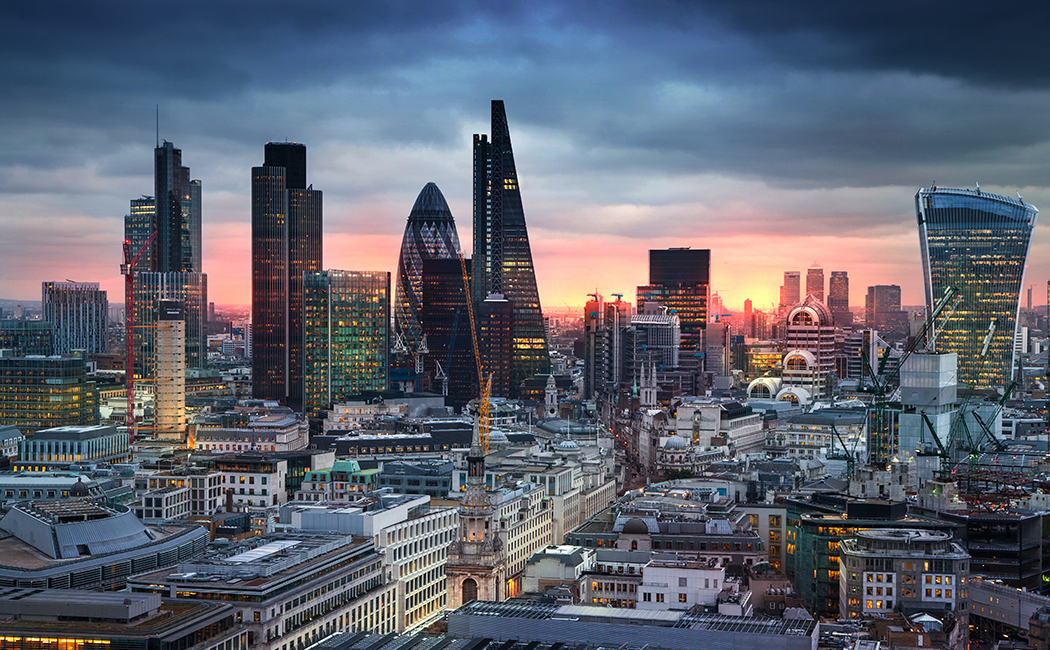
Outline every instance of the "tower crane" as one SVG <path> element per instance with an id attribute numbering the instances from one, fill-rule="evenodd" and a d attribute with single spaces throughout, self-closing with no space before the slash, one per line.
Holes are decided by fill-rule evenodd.
<path id="1" fill-rule="evenodd" d="M 468 312 L 469 326 L 472 338 L 477 376 L 480 390 L 479 407 L 479 441 L 481 445 L 483 455 L 488 453 L 489 446 L 489 400 L 491 388 L 491 376 L 486 380 L 483 370 L 478 342 L 476 324 L 470 290 L 470 277 L 467 270 L 464 257 L 460 253 L 459 258 Z"/>
<path id="2" fill-rule="evenodd" d="M 133 257 L 129 238 L 124 240 L 123 249 L 124 261 L 120 266 L 121 274 L 125 276 L 125 340 L 126 346 L 125 359 L 127 410 L 126 417 L 126 426 L 128 435 L 129 445 L 134 444 L 135 430 L 134 401 L 134 312 L 135 308 L 134 289 L 134 282 L 135 268 L 145 251 L 151 246 L 157 235 L 157 231 L 154 231 Z"/>

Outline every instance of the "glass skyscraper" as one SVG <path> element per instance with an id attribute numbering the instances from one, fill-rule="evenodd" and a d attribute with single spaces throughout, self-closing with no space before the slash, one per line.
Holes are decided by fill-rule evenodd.
<path id="1" fill-rule="evenodd" d="M 1038 210 L 1024 201 L 975 190 L 932 187 L 920 189 L 915 198 L 924 276 L 926 304 L 929 311 L 949 285 L 956 287 L 963 299 L 936 339 L 937 351 L 958 353 L 958 383 L 965 385 L 1006 387 L 1010 380 L 1014 359 L 1014 338 L 1025 266 Z M 986 358 L 979 358 L 984 339 L 994 319 L 995 328 Z"/>
<path id="2" fill-rule="evenodd" d="M 299 143 L 266 143 L 264 166 L 252 168 L 252 257 L 253 397 L 278 401 L 297 410 L 301 409 L 303 393 L 303 274 L 320 271 L 322 266 L 322 192 L 306 185 L 306 146 Z"/>
<path id="3" fill-rule="evenodd" d="M 410 212 L 404 233 L 398 265 L 395 305 L 395 330 L 402 336 L 409 355 L 414 355 L 419 347 L 422 335 L 420 320 L 425 301 L 423 286 L 423 269 L 425 261 L 437 259 L 456 259 L 455 269 L 461 285 L 463 281 L 458 260 L 461 250 L 453 216 L 444 197 L 436 184 L 428 182 L 419 194 Z M 463 316 L 464 331 L 469 338 L 466 312 Z"/>
<path id="4" fill-rule="evenodd" d="M 661 304 L 679 317 L 681 329 L 681 348 L 690 357 L 704 353 L 704 337 L 708 316 L 709 281 L 710 277 L 710 249 L 673 248 L 649 251 L 649 284 L 637 287 L 637 305 L 640 314 L 645 311 L 645 302 Z"/>
<path id="5" fill-rule="evenodd" d="M 512 313 L 510 349 L 501 351 L 497 341 L 490 342 L 478 341 L 482 351 L 488 350 L 493 360 L 502 355 L 510 355 L 509 392 L 514 395 L 523 380 L 539 374 L 550 374 L 550 360 L 520 190 L 503 100 L 493 100 L 491 106 L 491 140 L 484 135 L 474 135 L 474 206 L 472 296 L 480 320 L 489 296 L 500 296 L 488 306 L 501 305 L 489 316 L 494 332 L 501 332 L 506 323 L 503 301 L 510 303 Z M 483 334 L 490 326 L 478 323 L 478 331 Z M 493 395 L 497 397 L 496 387 L 505 385 L 502 380 L 494 383 Z M 506 364 L 499 360 L 494 368 L 505 368 Z M 495 371 L 486 367 L 486 373 Z"/>
<path id="6" fill-rule="evenodd" d="M 99 282 L 42 282 L 42 305 L 43 319 L 52 325 L 53 337 L 53 350 L 55 354 L 70 354 L 75 350 L 83 350 L 90 354 L 106 353 L 108 349 L 107 329 L 108 321 L 108 306 L 107 293 L 99 288 Z"/>
<path id="7" fill-rule="evenodd" d="M 150 380 L 154 379 L 157 366 L 156 351 L 156 341 L 158 322 L 158 308 L 160 301 L 176 301 L 182 305 L 182 316 L 185 321 L 185 363 L 187 368 L 205 368 L 207 364 L 207 275 L 202 273 L 182 272 L 136 272 L 134 284 L 135 300 L 135 377 Z"/>
<path id="8" fill-rule="evenodd" d="M 304 343 L 303 400 L 304 412 L 313 418 L 322 418 L 333 403 L 367 391 L 387 390 L 389 377 L 390 272 L 327 271 L 305 273 L 304 281 Z"/>

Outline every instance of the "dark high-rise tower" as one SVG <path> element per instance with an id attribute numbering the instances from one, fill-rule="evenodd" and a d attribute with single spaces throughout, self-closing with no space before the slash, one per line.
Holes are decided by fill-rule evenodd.
<path id="1" fill-rule="evenodd" d="M 426 301 L 423 284 L 423 269 L 427 260 L 442 259 L 456 259 L 454 267 L 461 286 L 463 281 L 458 260 L 461 250 L 453 216 L 437 184 L 427 183 L 419 194 L 409 215 L 404 233 L 398 265 L 395 305 L 395 330 L 401 337 L 410 356 L 415 354 L 419 347 L 422 335 L 420 317 Z M 465 311 L 462 315 L 465 328 L 468 320 Z M 469 337 L 469 330 L 463 329 L 464 333 Z M 434 344 L 428 340 L 428 346 Z"/>
<path id="2" fill-rule="evenodd" d="M 303 384 L 303 273 L 320 271 L 322 266 L 322 193 L 306 185 L 306 146 L 298 143 L 266 143 L 264 166 L 252 168 L 252 249 L 253 397 L 278 400 L 297 410 L 302 408 Z"/>
<path id="3" fill-rule="evenodd" d="M 201 206 L 200 181 L 190 181 L 190 168 L 182 165 L 181 150 L 174 147 L 172 143 L 166 141 L 155 149 L 155 197 L 156 201 L 155 224 L 157 235 L 154 246 L 154 270 L 161 272 L 201 272 Z"/>
<path id="4" fill-rule="evenodd" d="M 647 302 L 659 303 L 679 317 L 681 330 L 681 349 L 687 352 L 688 357 L 704 352 L 704 337 L 708 316 L 708 304 L 710 269 L 710 249 L 673 248 L 665 250 L 649 250 L 649 284 L 637 288 L 637 305 L 641 312 Z"/>
<path id="5" fill-rule="evenodd" d="M 422 272 L 423 302 L 420 322 L 428 338 L 429 353 L 426 372 L 434 372 L 435 379 L 439 374 L 436 370 L 439 363 L 448 383 L 447 398 L 456 405 L 464 405 L 479 394 L 472 336 L 470 330 L 468 304 L 469 296 L 463 277 L 459 259 L 423 259 Z M 438 380 L 432 390 L 443 390 L 443 381 Z"/>
<path id="6" fill-rule="evenodd" d="M 833 316 L 836 327 L 848 328 L 852 327 L 852 314 L 849 309 L 849 283 L 847 271 L 832 271 L 828 286 L 828 296 L 827 305 Z"/>
<path id="7" fill-rule="evenodd" d="M 821 302 L 825 302 L 824 273 L 822 268 L 815 265 L 807 269 L 806 284 L 806 295 L 812 295 Z"/>
<path id="8" fill-rule="evenodd" d="M 506 315 L 504 302 L 510 302 L 512 316 L 511 350 L 500 352 L 491 345 L 478 341 L 482 349 L 498 356 L 508 353 L 511 357 L 510 392 L 515 393 L 522 380 L 538 374 L 549 374 L 550 366 L 547 344 L 519 185 L 504 105 L 501 100 L 493 100 L 491 109 L 491 141 L 484 135 L 474 135 L 474 249 L 472 283 L 473 298 L 481 319 L 488 296 L 497 296 L 499 318 L 492 321 L 502 323 L 493 330 L 498 332 Z"/>

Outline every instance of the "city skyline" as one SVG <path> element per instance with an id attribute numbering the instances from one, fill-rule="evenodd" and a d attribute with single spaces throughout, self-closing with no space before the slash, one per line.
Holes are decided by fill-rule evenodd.
<path id="1" fill-rule="evenodd" d="M 729 2 L 639 10 L 627 4 L 602 12 L 550 4 L 524 10 L 432 4 L 406 9 L 320 7 L 313 15 L 261 4 L 257 18 L 210 6 L 191 17 L 161 14 L 165 9 L 113 5 L 92 13 L 73 5 L 57 19 L 35 7 L 21 8 L 5 26 L 3 79 L 12 92 L 0 101 L 6 146 L 0 167 L 0 298 L 32 300 L 43 280 L 61 278 L 97 282 L 112 296 L 120 296 L 120 231 L 128 200 L 150 185 L 158 103 L 161 138 L 178 143 L 203 186 L 204 271 L 211 275 L 210 297 L 218 304 L 246 304 L 250 286 L 250 188 L 243 171 L 256 163 L 259 144 L 286 138 L 310 146 L 312 178 L 326 193 L 326 257 L 331 267 L 395 270 L 405 207 L 427 181 L 440 185 L 454 214 L 468 215 L 471 205 L 471 133 L 486 132 L 488 100 L 502 97 L 511 109 L 541 301 L 549 309 L 582 305 L 595 286 L 607 296 L 645 283 L 648 250 L 683 245 L 712 250 L 712 287 L 735 310 L 749 297 L 757 310 L 775 303 L 783 270 L 804 270 L 815 260 L 827 271 L 847 270 L 853 284 L 852 307 L 867 285 L 900 284 L 905 305 L 923 304 L 919 243 L 912 221 L 914 191 L 924 186 L 974 187 L 1047 205 L 1050 126 L 1040 119 L 1050 101 L 1042 53 L 1026 35 L 1044 19 L 1025 10 L 1006 16 L 975 8 L 953 8 L 942 36 L 917 38 L 914 25 L 892 23 L 893 7 L 868 15 L 863 8 L 762 5 L 755 18 Z M 1037 225 L 1025 286 L 1035 285 L 1038 305 L 1050 270 L 1050 237 Z M 272 54 L 258 57 L 257 44 L 279 25 L 292 25 Z M 275 90 L 269 67 L 307 70 L 295 83 Z M 88 43 L 75 36 L 86 24 L 99 36 Z M 77 84 L 68 83 L 73 61 L 80 63 Z M 981 39 L 981 57 L 965 44 Z M 921 44 L 902 52 L 898 39 Z M 472 238 L 464 219 L 460 238 Z M 475 59 L 483 48 L 492 62 Z"/>

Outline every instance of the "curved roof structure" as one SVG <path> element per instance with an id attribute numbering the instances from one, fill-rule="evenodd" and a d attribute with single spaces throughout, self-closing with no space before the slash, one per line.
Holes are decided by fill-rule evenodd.
<path id="1" fill-rule="evenodd" d="M 795 306 L 790 312 L 788 318 L 789 327 L 790 325 L 834 326 L 834 318 L 829 308 L 822 302 L 812 295 L 808 295 L 803 302 Z"/>
<path id="2" fill-rule="evenodd" d="M 422 306 L 423 260 L 428 259 L 457 259 L 462 253 L 452 213 L 442 193 L 435 183 L 430 182 L 425 185 L 418 195 L 407 220 L 398 265 L 395 298 L 395 329 L 402 336 L 409 353 L 415 353 L 421 341 L 422 333 L 419 319 Z"/>

